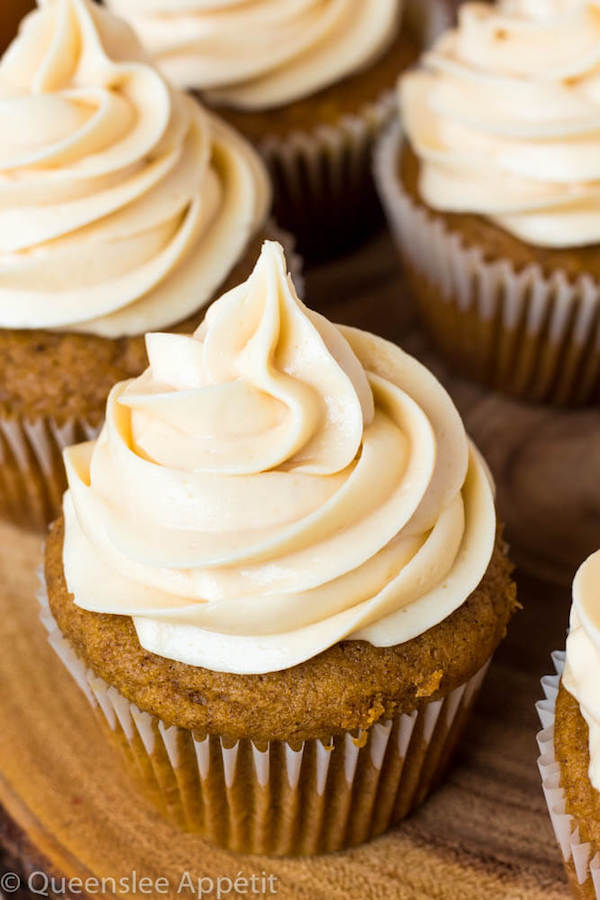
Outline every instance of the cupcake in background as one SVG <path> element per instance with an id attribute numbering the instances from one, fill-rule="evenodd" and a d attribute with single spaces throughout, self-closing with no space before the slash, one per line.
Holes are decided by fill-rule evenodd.
<path id="1" fill-rule="evenodd" d="M 400 72 L 414 62 L 430 34 L 438 33 L 450 17 L 445 0 L 354 0 L 350 3 L 331 0 L 179 0 L 106 0 L 109 6 L 131 22 L 162 71 L 178 86 L 194 90 L 260 149 L 269 166 L 274 185 L 275 210 L 278 220 L 296 234 L 303 254 L 322 258 L 358 242 L 379 220 L 370 163 L 373 140 L 393 110 L 393 88 Z"/>
<path id="2" fill-rule="evenodd" d="M 49 0 L 24 20 L 21 29 L 0 63 L 0 123 L 3 135 L 0 156 L 0 514 L 28 526 L 43 527 L 57 515 L 65 485 L 61 451 L 65 445 L 94 435 L 101 424 L 106 398 L 113 383 L 140 373 L 147 364 L 143 334 L 149 330 L 195 329 L 213 297 L 248 275 L 267 229 L 270 187 L 264 166 L 248 142 L 188 96 L 169 87 L 163 76 L 149 63 L 130 27 L 90 0 Z"/>
<path id="3" fill-rule="evenodd" d="M 467 719 L 488 664 L 515 608 L 515 587 L 496 520 L 491 479 L 445 390 L 423 366 L 392 344 L 365 332 L 332 324 L 299 302 L 280 245 L 267 241 L 251 277 L 215 302 L 195 335 L 148 334 L 149 369 L 140 377 L 115 386 L 108 400 L 106 422 L 98 440 L 65 450 L 69 488 L 47 544 L 45 572 L 49 606 L 44 613 L 52 644 L 127 755 L 148 794 L 175 823 L 237 851 L 299 856 L 338 849 L 370 839 L 410 813 L 441 780 Z"/>
<path id="4" fill-rule="evenodd" d="M 600 73 L 600 21 L 597 4 L 588 0 L 499 0 L 498 4 L 467 3 L 460 7 L 458 27 L 444 34 L 423 58 L 422 66 L 399 81 L 400 114 L 406 138 L 398 125 L 381 140 L 376 157 L 376 178 L 426 325 L 445 356 L 464 373 L 493 387 L 528 400 L 569 405 L 585 404 L 598 396 L 600 383 L 600 136 L 598 129 Z"/>
<path id="5" fill-rule="evenodd" d="M 542 680 L 546 699 L 538 704 L 538 711 L 544 730 L 537 736 L 541 754 L 538 762 L 542 776 L 544 790 L 556 836 L 562 851 L 564 864 L 574 896 L 583 900 L 597 900 L 600 896 L 600 552 L 596 552 L 582 565 L 574 580 L 570 627 L 565 653 L 552 654 L 557 675 Z"/>

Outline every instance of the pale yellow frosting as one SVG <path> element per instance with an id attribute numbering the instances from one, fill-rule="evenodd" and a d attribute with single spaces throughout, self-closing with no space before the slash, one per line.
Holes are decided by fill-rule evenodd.
<path id="1" fill-rule="evenodd" d="M 570 620 L 570 629 L 566 647 L 566 662 L 563 674 L 563 684 L 578 702 L 582 714 L 588 725 L 590 762 L 589 775 L 592 785 L 600 791 L 600 551 L 587 558 L 578 571 L 573 586 L 573 601 Z"/>
<path id="2" fill-rule="evenodd" d="M 303 305 L 297 297 L 279 244 L 266 243 L 251 278 L 215 302 L 195 336 L 152 334 L 146 336 L 150 367 L 140 378 L 115 386 L 108 400 L 106 422 L 99 439 L 64 451 L 69 487 L 65 497 L 64 571 L 77 605 L 90 611 L 132 615 L 141 645 L 159 655 L 215 670 L 257 674 L 293 666 L 346 638 L 364 639 L 380 647 L 401 643 L 427 630 L 459 607 L 481 581 L 493 553 L 496 525 L 492 488 L 486 468 L 467 438 L 458 413 L 444 389 L 422 365 L 389 342 L 364 332 L 332 324 Z"/>
<path id="3" fill-rule="evenodd" d="M 593 0 L 501 0 L 495 4 L 465 3 L 459 10 L 459 26 L 442 36 L 418 69 L 400 81 L 400 102 L 407 135 L 421 162 L 421 193 L 428 204 L 437 210 L 485 215 L 514 235 L 537 246 L 558 247 L 581 246 L 600 242 L 600 2 Z"/>
<path id="4" fill-rule="evenodd" d="M 89 0 L 47 0 L 27 18 L 0 65 L 0 326 L 6 328 L 41 328 L 88 332 L 107 337 L 144 333 L 183 320 L 210 300 L 267 214 L 271 194 L 263 166 L 248 144 L 194 101 L 171 88 L 147 60 L 130 27 Z"/>
<path id="5" fill-rule="evenodd" d="M 384 51 L 399 27 L 402 0 L 241 0 L 109 0 L 109 6 L 130 21 L 162 70 L 176 84 L 205 91 L 212 103 L 229 105 L 244 109 L 267 109 L 307 96 L 367 66 Z"/>

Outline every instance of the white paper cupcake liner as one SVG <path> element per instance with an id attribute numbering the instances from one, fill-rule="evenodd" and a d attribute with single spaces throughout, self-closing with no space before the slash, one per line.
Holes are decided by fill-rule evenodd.
<path id="1" fill-rule="evenodd" d="M 556 651 L 551 655 L 556 674 L 545 676 L 541 683 L 546 698 L 535 705 L 543 730 L 536 735 L 540 753 L 538 765 L 542 780 L 542 786 L 556 838 L 562 853 L 563 860 L 569 874 L 569 867 L 572 866 L 578 886 L 587 886 L 587 891 L 600 900 L 600 853 L 594 853 L 591 844 L 580 840 L 579 829 L 574 823 L 573 816 L 566 812 L 566 800 L 564 792 L 560 785 L 560 766 L 555 757 L 554 740 L 555 707 L 561 678 L 565 663 L 565 651 Z"/>
<path id="2" fill-rule="evenodd" d="M 518 271 L 509 259 L 486 260 L 480 247 L 466 247 L 459 232 L 450 231 L 442 220 L 414 201 L 403 188 L 398 171 L 403 139 L 400 124 L 395 122 L 380 139 L 374 157 L 375 178 L 393 236 L 402 256 L 426 325 L 441 350 L 455 366 L 489 385 L 526 399 L 578 406 L 589 401 L 600 389 L 600 283 L 585 273 L 572 282 L 562 270 L 546 276 L 539 265 L 529 265 Z"/>
<path id="3" fill-rule="evenodd" d="M 77 442 L 91 440 L 97 436 L 99 428 L 82 419 L 72 418 L 60 424 L 52 417 L 41 417 L 34 419 L 27 419 L 4 417 L 0 413 L 0 515 L 25 528 L 41 531 L 59 514 L 66 480 L 62 458 L 62 451 L 64 447 Z"/>
<path id="4" fill-rule="evenodd" d="M 322 125 L 309 132 L 294 132 L 283 137 L 268 135 L 257 146 L 266 163 L 273 183 L 275 211 L 279 219 L 296 234 L 303 251 L 313 258 L 323 257 L 344 249 L 372 230 L 377 220 L 377 204 L 371 174 L 371 154 L 376 137 L 392 115 L 395 107 L 394 92 L 388 92 L 355 115 L 343 117 L 336 125 Z"/>
<path id="5" fill-rule="evenodd" d="M 274 207 L 278 220 L 296 234 L 302 251 L 313 257 L 324 256 L 350 246 L 370 231 L 380 220 L 381 215 L 372 178 L 372 153 L 376 139 L 392 117 L 397 106 L 395 89 L 389 89 L 371 103 L 331 125 L 321 125 L 310 131 L 296 131 L 284 136 L 266 135 L 257 146 L 268 167 L 274 185 Z M 406 18 L 413 34 L 417 35 L 421 46 L 426 47 L 451 23 L 451 8 L 447 0 L 406 0 Z"/>
<path id="6" fill-rule="evenodd" d="M 420 804 L 441 779 L 459 739 L 489 664 L 444 698 L 426 703 L 418 710 L 374 725 L 367 733 L 332 736 L 328 741 L 308 740 L 296 743 L 281 741 L 259 744 L 249 740 L 229 741 L 219 735 L 199 735 L 164 722 L 143 711 L 87 669 L 55 624 L 44 588 L 40 591 L 41 618 L 49 634 L 49 642 L 91 704 L 104 727 L 117 739 L 147 793 L 171 822 L 186 830 L 199 832 L 209 839 L 232 850 L 277 855 L 311 855 L 359 844 L 385 831 Z"/>

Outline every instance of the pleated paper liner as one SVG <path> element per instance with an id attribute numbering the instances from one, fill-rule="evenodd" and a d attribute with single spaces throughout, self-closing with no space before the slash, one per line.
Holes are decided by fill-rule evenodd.
<path id="1" fill-rule="evenodd" d="M 310 131 L 297 131 L 283 137 L 267 134 L 257 146 L 269 169 L 274 189 L 274 208 L 277 219 L 297 236 L 301 252 L 313 260 L 323 259 L 355 246 L 381 223 L 381 210 L 373 182 L 372 167 L 372 153 L 376 139 L 393 115 L 396 107 L 395 90 L 391 87 L 370 103 L 330 125 L 319 126 Z M 426 47 L 451 23 L 450 4 L 445 0 L 406 0 L 406 22 L 422 47 Z"/>
<path id="2" fill-rule="evenodd" d="M 217 735 L 201 735 L 167 724 L 142 711 L 86 668 L 59 630 L 51 614 L 44 587 L 40 594 L 43 622 L 48 631 L 50 643 L 93 707 L 103 729 L 122 750 L 130 772 L 146 795 L 173 824 L 185 830 L 197 832 L 217 844 L 236 851 L 272 855 L 300 856 L 334 851 L 359 844 L 377 836 L 412 812 L 441 781 L 468 719 L 488 665 L 446 697 L 424 704 L 420 709 L 374 725 L 367 733 L 335 735 L 329 741 L 311 740 L 294 743 L 280 741 L 258 744 L 250 740 L 228 741 Z"/>
<path id="3" fill-rule="evenodd" d="M 560 784 L 560 766 L 555 757 L 554 740 L 555 707 L 560 681 L 565 663 L 565 653 L 557 651 L 551 655 L 556 674 L 545 676 L 542 680 L 542 687 L 546 698 L 538 702 L 536 707 L 543 730 L 538 733 L 537 740 L 540 753 L 538 764 L 542 780 L 543 790 L 556 838 L 562 853 L 563 861 L 569 882 L 574 896 L 583 900 L 600 900 L 600 853 L 595 852 L 591 844 L 580 840 L 579 830 L 573 816 L 566 812 L 566 801 L 564 792 Z"/>
<path id="4" fill-rule="evenodd" d="M 62 497 L 66 484 L 62 454 L 63 449 L 66 445 L 94 439 L 100 428 L 82 419 L 70 419 L 62 423 L 51 417 L 40 417 L 32 419 L 12 418 L 0 412 L 0 517 L 7 519 L 24 528 L 41 531 L 60 514 Z"/>
<path id="5" fill-rule="evenodd" d="M 28 530 L 43 532 L 60 515 L 66 480 L 62 452 L 66 446 L 95 439 L 100 431 L 104 410 L 98 410 L 89 420 L 79 417 L 64 418 L 50 417 L 24 418 L 12 415 L 9 409 L 0 406 L 0 517 Z M 269 239 L 279 241 L 284 248 L 289 269 L 299 294 L 302 296 L 304 287 L 302 259 L 295 249 L 295 239 L 290 233 L 279 228 L 274 221 L 269 221 L 265 230 Z M 72 390 L 78 390 L 75 383 Z"/>
<path id="6" fill-rule="evenodd" d="M 479 247 L 466 247 L 459 233 L 449 230 L 442 220 L 414 201 L 402 187 L 398 170 L 403 138 L 399 124 L 393 125 L 379 141 L 375 155 L 375 178 L 392 232 L 400 251 L 411 286 L 425 324 L 442 353 L 454 367 L 476 380 L 514 396 L 531 401 L 578 407 L 589 402 L 600 392 L 600 284 L 586 274 L 572 281 L 560 270 L 547 277 L 537 264 L 518 270 L 509 259 L 487 260 Z"/>

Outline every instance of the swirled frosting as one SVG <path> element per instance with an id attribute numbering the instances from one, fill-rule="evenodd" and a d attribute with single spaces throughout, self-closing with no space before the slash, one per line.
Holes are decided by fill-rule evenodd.
<path id="1" fill-rule="evenodd" d="M 497 4 L 467 3 L 460 8 L 458 27 L 446 33 L 425 57 L 421 69 L 407 75 L 400 83 L 400 103 L 408 137 L 421 163 L 420 190 L 428 205 L 442 211 L 483 214 L 520 239 L 537 246 L 564 248 L 600 242 L 600 8 L 599 0 L 501 0 Z"/>
<path id="2" fill-rule="evenodd" d="M 143 333 L 184 319 L 212 298 L 266 215 L 269 202 L 268 179 L 255 153 L 240 137 L 186 96 L 171 89 L 145 57 L 130 27 L 89 0 L 47 0 L 24 21 L 20 32 L 0 63 L 0 326 L 7 328 L 38 328 L 88 332 L 108 337 Z"/>
<path id="3" fill-rule="evenodd" d="M 596 789 L 600 791 L 600 551 L 587 558 L 578 571 L 573 584 L 573 601 L 570 618 L 570 629 L 566 645 L 566 662 L 563 674 L 563 685 L 579 703 L 581 713 L 588 724 L 590 761 L 589 772 L 590 781 Z"/>
<path id="4" fill-rule="evenodd" d="M 264 109 L 284 104 L 309 95 L 367 66 L 383 52 L 394 37 L 399 24 L 402 0 L 279 0 L 110 0 L 109 5 L 133 25 L 159 66 L 176 85 L 204 90 L 213 104 L 223 104 L 245 109 Z"/>
<path id="5" fill-rule="evenodd" d="M 215 302 L 194 336 L 150 334 L 147 339 L 150 367 L 140 378 L 115 386 L 108 400 L 106 423 L 98 440 L 65 450 L 69 489 L 65 496 L 64 572 L 76 604 L 91 611 L 132 615 L 141 645 L 159 655 L 215 670 L 257 674 L 290 667 L 349 637 L 388 647 L 420 634 L 456 610 L 483 579 L 495 542 L 495 513 L 490 479 L 444 389 L 424 367 L 390 343 L 364 332 L 334 325 L 298 301 L 280 245 L 267 242 L 250 279 Z"/>

